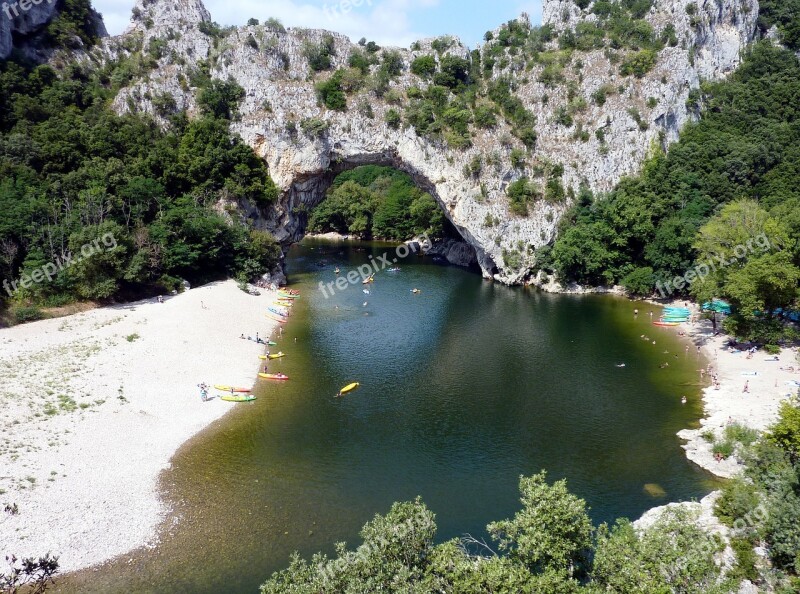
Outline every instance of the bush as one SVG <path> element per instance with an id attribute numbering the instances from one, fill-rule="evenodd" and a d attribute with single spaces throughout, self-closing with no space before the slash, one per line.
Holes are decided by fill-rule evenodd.
<path id="1" fill-rule="evenodd" d="M 418 57 L 411 62 L 411 72 L 414 74 L 423 78 L 430 78 L 436 72 L 437 66 L 435 57 L 430 55 L 427 55 Z"/>
<path id="2" fill-rule="evenodd" d="M 315 72 L 319 72 L 329 70 L 332 66 L 332 58 L 335 54 L 335 41 L 332 35 L 325 33 L 321 43 L 317 44 L 306 42 L 303 48 L 303 54 L 307 59 L 309 63 L 309 67 Z"/>
<path id="3" fill-rule="evenodd" d="M 638 78 L 642 78 L 653 69 L 657 61 L 658 54 L 654 50 L 646 49 L 629 55 L 623 60 L 620 71 L 623 76 L 628 76 L 633 75 Z"/>
<path id="4" fill-rule="evenodd" d="M 302 120 L 300 126 L 304 133 L 313 138 L 322 138 L 328 130 L 330 126 L 327 121 L 317 118 L 309 118 Z"/>
<path id="5" fill-rule="evenodd" d="M 526 159 L 527 157 L 526 152 L 518 148 L 514 148 L 511 152 L 510 156 L 512 167 L 516 169 L 523 169 L 526 165 Z"/>
<path id="6" fill-rule="evenodd" d="M 270 31 L 283 34 L 287 31 L 279 19 L 275 18 L 270 18 L 265 21 L 265 28 Z"/>
<path id="7" fill-rule="evenodd" d="M 724 459 L 726 459 L 733 455 L 735 450 L 735 445 L 732 441 L 725 440 L 721 442 L 715 442 L 712 447 L 712 451 L 715 456 L 720 456 Z"/>
<path id="8" fill-rule="evenodd" d="M 344 75 L 344 70 L 339 70 L 327 80 L 317 83 L 316 90 L 319 98 L 322 104 L 330 110 L 345 111 L 347 107 L 347 99 L 342 86 L 342 82 Z"/>
<path id="9" fill-rule="evenodd" d="M 474 110 L 474 122 L 477 127 L 484 129 L 490 129 L 496 127 L 497 123 L 496 111 L 491 105 L 478 105 Z"/>
<path id="10" fill-rule="evenodd" d="M 396 130 L 400 128 L 402 122 L 402 118 L 400 114 L 397 110 L 393 109 L 389 109 L 386 113 L 385 120 L 388 126 L 393 129 Z"/>
<path id="11" fill-rule="evenodd" d="M 32 306 L 15 306 L 10 311 L 13 321 L 19 324 L 31 322 L 44 319 L 44 314 L 38 307 Z"/>
<path id="12" fill-rule="evenodd" d="M 527 216 L 528 212 L 528 204 L 536 200 L 538 193 L 536 185 L 531 182 L 528 177 L 523 177 L 508 185 L 506 192 L 509 202 L 509 206 L 512 213 L 519 216 Z"/>
<path id="13" fill-rule="evenodd" d="M 756 430 L 738 423 L 733 423 L 725 427 L 724 433 L 726 440 L 741 444 L 746 447 L 751 445 L 756 442 L 759 436 L 759 432 Z"/>

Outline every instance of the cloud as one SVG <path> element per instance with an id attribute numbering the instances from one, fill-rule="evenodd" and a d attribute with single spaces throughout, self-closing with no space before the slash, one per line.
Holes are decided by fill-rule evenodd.
<path id="1" fill-rule="evenodd" d="M 542 21 L 542 8 L 543 0 L 527 0 L 520 3 L 518 13 L 527 12 L 531 19 L 532 25 L 540 25 Z"/>
<path id="2" fill-rule="evenodd" d="M 262 21 L 272 17 L 278 18 L 287 26 L 327 29 L 345 34 L 355 41 L 364 36 L 381 44 L 406 47 L 424 35 L 413 30 L 410 13 L 438 5 L 439 0 L 317 0 L 313 1 L 293 0 L 208 0 L 204 3 L 215 21 L 225 25 L 244 25 L 249 18 L 256 18 Z M 113 35 L 121 33 L 128 25 L 133 2 L 129 0 L 95 0 L 94 6 L 103 14 L 109 33 Z"/>

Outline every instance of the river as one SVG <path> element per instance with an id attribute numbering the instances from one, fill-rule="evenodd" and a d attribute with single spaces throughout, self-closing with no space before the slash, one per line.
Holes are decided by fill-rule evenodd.
<path id="1" fill-rule="evenodd" d="M 687 461 L 675 432 L 696 425 L 701 413 L 698 355 L 671 330 L 652 327 L 648 313 L 653 307 L 610 296 L 557 296 L 485 282 L 475 273 L 412 256 L 400 262 L 400 272 L 379 272 L 367 296 L 359 283 L 326 299 L 317 283 L 334 281 L 336 265 L 345 273 L 392 248 L 379 244 L 334 244 L 309 240 L 293 248 L 287 261 L 291 282 L 303 292 L 278 347 L 289 355 L 270 367 L 292 377 L 288 383 L 259 385 L 257 402 L 241 406 L 182 448 L 162 478 L 162 489 L 176 511 L 155 549 L 133 552 L 99 569 L 76 574 L 63 581 L 56 591 L 118 593 L 254 593 L 271 572 L 286 567 L 294 550 L 306 557 L 317 551 L 332 552 L 335 541 L 357 545 L 359 528 L 377 513 L 386 513 L 393 501 L 421 497 L 436 514 L 441 541 L 465 533 L 483 536 L 486 523 L 512 516 L 518 508 L 518 477 L 546 469 L 551 480 L 567 478 L 571 491 L 587 500 L 595 523 L 623 516 L 634 518 L 657 504 L 703 497 L 714 485 L 710 476 Z M 353 381 L 361 382 L 360 389 L 342 399 L 333 398 L 339 388 Z"/>

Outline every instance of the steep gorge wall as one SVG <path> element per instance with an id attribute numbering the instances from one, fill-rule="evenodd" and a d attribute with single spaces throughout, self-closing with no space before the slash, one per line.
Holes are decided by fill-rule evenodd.
<path id="1" fill-rule="evenodd" d="M 422 40 L 411 50 L 399 50 L 405 65 L 403 73 L 389 84 L 400 104 L 390 104 L 366 88 L 348 96 L 348 111 L 327 110 L 319 101 L 314 84 L 331 74 L 311 75 L 303 44 L 322 42 L 325 31 L 297 29 L 280 32 L 261 25 L 233 28 L 214 38 L 200 30 L 211 18 L 199 0 L 139 0 L 131 27 L 123 36 L 105 41 L 91 56 L 98 61 L 130 55 L 133 47 L 147 48 L 154 38 L 165 46 L 157 65 L 145 78 L 122 90 L 114 103 L 117 111 L 140 110 L 159 115 L 152 99 L 169 93 L 179 107 L 196 112 L 196 89 L 187 81 L 201 60 L 208 60 L 213 79 L 234 79 L 245 91 L 240 118 L 232 127 L 264 158 L 282 194 L 276 206 L 266 211 L 244 206 L 257 225 L 271 231 L 286 245 L 302 237 L 306 211 L 322 200 L 334 173 L 361 164 L 388 164 L 408 172 L 422 188 L 432 194 L 460 234 L 475 250 L 484 275 L 509 284 L 522 281 L 530 269 L 536 249 L 553 241 L 559 219 L 582 183 L 597 191 L 609 190 L 622 176 L 636 172 L 653 148 L 667 148 L 691 116 L 686 104 L 690 93 L 702 80 L 724 77 L 738 66 L 741 50 L 756 36 L 757 0 L 656 0 L 646 19 L 658 33 L 673 24 L 677 43 L 663 47 L 653 68 L 640 78 L 620 75 L 618 58 L 627 54 L 603 49 L 571 53 L 561 66 L 562 79 L 556 84 L 542 80 L 545 66 L 510 56 L 495 65 L 483 84 L 507 78 L 526 108 L 536 116 L 537 144 L 520 167 L 511 163 L 511 151 L 525 149 L 501 116 L 495 129 L 471 128 L 471 147 L 456 150 L 440 139 L 418 135 L 412 126 L 388 126 L 385 116 L 390 109 L 401 110 L 409 89 L 427 84 L 408 70 L 415 57 L 437 54 L 430 40 Z M 512 181 L 553 170 L 568 194 L 564 201 L 535 200 L 526 217 L 511 213 L 505 190 Z M 570 0 L 544 0 L 544 24 L 560 32 L 597 19 L 590 4 L 583 12 Z M 349 55 L 357 46 L 344 36 L 333 34 L 335 48 L 332 69 L 346 68 Z M 323 120 L 327 130 L 319 136 L 304 133 L 299 124 L 312 119 Z M 470 50 L 456 40 L 441 54 L 470 58 Z M 602 105 L 591 99 L 603 86 L 614 89 Z M 478 158 L 482 164 L 479 174 L 466 171 Z M 568 123 L 560 116 L 577 104 Z M 557 57 L 558 42 L 554 40 L 547 47 Z"/>
<path id="2" fill-rule="evenodd" d="M 0 60 L 8 59 L 14 49 L 20 50 L 26 58 L 36 61 L 45 61 L 54 49 L 41 47 L 37 42 L 30 43 L 62 10 L 62 0 L 6 0 L 0 4 Z M 91 11 L 90 16 L 92 30 L 99 37 L 107 37 L 107 32 L 101 17 L 98 13 Z M 80 40 L 76 37 L 74 41 L 77 47 L 81 45 Z"/>

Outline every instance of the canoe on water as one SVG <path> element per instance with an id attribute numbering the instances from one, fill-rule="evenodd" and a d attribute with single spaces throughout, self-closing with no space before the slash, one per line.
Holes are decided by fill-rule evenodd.
<path id="1" fill-rule="evenodd" d="M 239 403 L 246 402 L 250 402 L 255 401 L 256 397 L 252 395 L 228 395 L 224 395 L 220 397 L 220 401 L 221 400 L 228 402 L 234 402 Z"/>
<path id="2" fill-rule="evenodd" d="M 289 380 L 289 377 L 283 374 L 258 373 L 258 375 L 261 379 L 278 380 L 284 381 Z"/>
<path id="3" fill-rule="evenodd" d="M 288 313 L 286 312 L 281 311 L 277 308 L 270 307 L 268 310 L 269 312 L 278 316 L 287 317 L 288 317 Z"/>
<path id="4" fill-rule="evenodd" d="M 653 322 L 653 325 L 663 327 L 676 327 L 680 325 L 679 323 L 675 322 Z"/>
<path id="5" fill-rule="evenodd" d="M 250 393 L 252 391 L 250 388 L 238 387 L 234 387 L 222 385 L 214 385 L 214 388 L 222 392 L 246 393 Z"/>
<path id="6" fill-rule="evenodd" d="M 279 353 L 267 355 L 261 355 L 258 357 L 262 360 L 266 360 L 268 359 L 270 360 L 279 359 L 286 356 L 284 353 L 281 352 Z"/>
<path id="7" fill-rule="evenodd" d="M 359 387 L 360 385 L 357 381 L 346 386 L 339 391 L 338 396 L 342 396 L 353 391 Z"/>
<path id="8" fill-rule="evenodd" d="M 272 320 L 280 323 L 285 324 L 287 320 L 276 315 L 274 314 L 268 313 L 267 312 L 266 317 Z"/>

